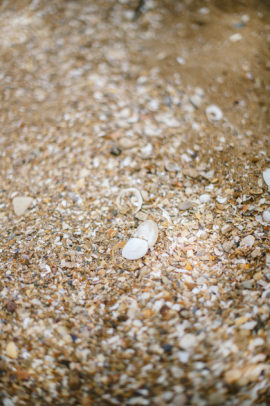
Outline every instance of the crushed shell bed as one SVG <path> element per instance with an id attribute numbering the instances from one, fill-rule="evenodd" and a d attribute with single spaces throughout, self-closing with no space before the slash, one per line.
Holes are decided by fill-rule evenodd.
<path id="1" fill-rule="evenodd" d="M 236 406 L 268 406 L 270 397 L 270 249 L 269 239 L 270 223 L 269 78 L 270 11 L 267 1 L 199 1 L 146 0 L 140 16 L 133 19 L 138 0 L 6 1 L 0 4 L 0 111 L 1 130 L 0 139 L 0 402 L 5 406 L 81 405 Z M 144 255 L 131 261 L 123 257 L 128 239 L 136 238 Z M 158 236 L 138 238 L 135 231 L 148 219 L 158 225 Z"/>

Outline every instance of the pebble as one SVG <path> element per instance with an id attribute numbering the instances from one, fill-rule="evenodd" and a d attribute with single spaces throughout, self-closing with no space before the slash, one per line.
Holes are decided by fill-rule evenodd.
<path id="1" fill-rule="evenodd" d="M 226 197 L 218 196 L 216 199 L 217 202 L 221 204 L 223 204 L 227 202 L 227 198 Z"/>
<path id="2" fill-rule="evenodd" d="M 195 108 L 199 108 L 201 105 L 203 101 L 202 97 L 198 96 L 200 95 L 194 94 L 196 95 L 192 95 L 190 98 L 190 102 Z"/>
<path id="3" fill-rule="evenodd" d="M 267 168 L 263 173 L 263 178 L 268 187 L 270 188 L 270 168 Z"/>
<path id="4" fill-rule="evenodd" d="M 243 249 L 248 249 L 250 248 L 254 245 L 255 239 L 252 235 L 249 235 L 242 239 L 242 241 L 240 243 L 240 248 Z"/>
<path id="5" fill-rule="evenodd" d="M 231 224 L 225 224 L 221 229 L 222 234 L 224 235 L 231 231 L 233 227 L 232 226 Z"/>
<path id="6" fill-rule="evenodd" d="M 16 307 L 17 307 L 15 302 L 11 300 L 6 304 L 6 310 L 10 313 L 14 313 L 16 311 Z"/>
<path id="7" fill-rule="evenodd" d="M 206 115 L 209 121 L 220 121 L 223 117 L 223 113 L 221 109 L 218 106 L 214 105 L 209 105 L 208 107 L 207 105 L 206 111 L 205 109 Z"/>
<path id="8" fill-rule="evenodd" d="M 193 207 L 193 203 L 191 201 L 187 200 L 183 202 L 179 205 L 178 209 L 181 211 L 183 211 L 191 209 Z"/>
<path id="9" fill-rule="evenodd" d="M 13 207 L 16 215 L 19 216 L 23 214 L 28 208 L 31 204 L 33 200 L 33 198 L 25 196 L 18 196 L 13 199 Z"/>
<path id="10" fill-rule="evenodd" d="M 145 147 L 141 148 L 141 151 L 144 157 L 148 157 L 152 154 L 153 150 L 153 147 L 151 143 L 148 143 Z"/>
<path id="11" fill-rule="evenodd" d="M 242 35 L 240 33 L 236 33 L 230 36 L 230 41 L 233 42 L 237 42 L 241 40 L 242 40 Z"/>
<path id="12" fill-rule="evenodd" d="M 197 339 L 195 335 L 193 334 L 186 334 L 185 336 L 181 338 L 180 343 L 179 343 L 181 348 L 185 350 L 191 349 L 197 345 Z"/>
<path id="13" fill-rule="evenodd" d="M 270 210 L 266 210 L 264 211 L 262 216 L 264 221 L 268 223 L 270 223 Z"/>
<path id="14" fill-rule="evenodd" d="M 121 150 L 118 146 L 115 145 L 115 147 L 114 145 L 110 151 L 110 154 L 114 156 L 118 156 L 120 155 L 122 151 Z"/>
<path id="15" fill-rule="evenodd" d="M 16 359 L 18 356 L 18 350 L 16 344 L 13 342 L 9 342 L 6 347 L 6 352 L 7 356 L 13 359 Z"/>
<path id="16" fill-rule="evenodd" d="M 210 195 L 208 194 L 204 194 L 200 195 L 199 199 L 201 203 L 206 203 L 210 201 Z"/>
<path id="17" fill-rule="evenodd" d="M 234 241 L 232 240 L 228 241 L 225 241 L 222 246 L 225 252 L 230 252 L 232 248 L 234 245 Z"/>
<path id="18" fill-rule="evenodd" d="M 178 64 L 183 65 L 185 64 L 185 60 L 181 57 L 177 57 L 176 59 L 178 63 Z"/>
<path id="19" fill-rule="evenodd" d="M 14 404 L 12 400 L 8 398 L 4 398 L 2 402 L 3 402 L 3 406 L 14 406 Z"/>

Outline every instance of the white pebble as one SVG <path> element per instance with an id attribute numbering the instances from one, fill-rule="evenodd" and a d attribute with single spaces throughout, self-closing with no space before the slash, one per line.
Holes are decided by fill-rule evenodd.
<path id="1" fill-rule="evenodd" d="M 268 187 L 270 188 L 270 168 L 266 169 L 263 173 L 263 178 Z"/>
<path id="2" fill-rule="evenodd" d="M 124 247 L 122 251 L 122 256 L 127 259 L 130 260 L 136 260 L 143 257 L 147 252 L 148 250 L 148 242 L 140 238 L 130 238 Z"/>
<path id="3" fill-rule="evenodd" d="M 203 101 L 202 97 L 198 96 L 200 95 L 194 94 L 196 95 L 192 95 L 190 98 L 190 101 L 193 106 L 197 108 L 199 108 L 201 105 Z"/>
<path id="4" fill-rule="evenodd" d="M 200 195 L 199 199 L 201 203 L 206 203 L 210 201 L 210 195 L 208 194 L 204 194 Z"/>
<path id="5" fill-rule="evenodd" d="M 248 249 L 250 248 L 254 245 L 255 239 L 252 235 L 249 235 L 247 236 L 241 240 L 240 247 L 242 249 Z"/>
<path id="6" fill-rule="evenodd" d="M 148 243 L 148 247 L 151 248 L 156 243 L 158 236 L 158 227 L 156 223 L 152 220 L 147 220 L 142 223 L 134 233 L 134 237 L 143 239 L 144 240 Z"/>
<path id="7" fill-rule="evenodd" d="M 180 347 L 186 350 L 193 348 L 197 345 L 197 337 L 195 335 L 191 334 L 187 334 L 183 336 L 180 341 Z"/>
<path id="8" fill-rule="evenodd" d="M 227 199 L 226 197 L 218 196 L 216 199 L 216 200 L 218 203 L 222 204 L 226 203 Z"/>
<path id="9" fill-rule="evenodd" d="M 4 398 L 2 402 L 3 402 L 3 406 L 14 406 L 14 404 L 12 400 L 8 398 Z"/>
<path id="10" fill-rule="evenodd" d="M 184 65 L 185 64 L 185 60 L 181 57 L 177 57 L 176 59 L 177 61 L 180 65 Z"/>
<path id="11" fill-rule="evenodd" d="M 270 210 L 266 210 L 264 211 L 262 216 L 264 221 L 268 223 L 270 223 Z"/>
<path id="12" fill-rule="evenodd" d="M 19 216 L 23 214 L 31 204 L 33 200 L 31 197 L 23 196 L 18 196 L 13 199 L 13 207 L 16 215 Z"/>
<path id="13" fill-rule="evenodd" d="M 242 39 L 242 35 L 238 33 L 236 33 L 230 36 L 230 41 L 233 42 L 237 42 L 241 40 Z"/>
<path id="14" fill-rule="evenodd" d="M 218 121 L 222 119 L 223 117 L 223 113 L 221 109 L 218 106 L 214 105 L 208 105 L 206 109 L 206 115 L 209 121 Z"/>

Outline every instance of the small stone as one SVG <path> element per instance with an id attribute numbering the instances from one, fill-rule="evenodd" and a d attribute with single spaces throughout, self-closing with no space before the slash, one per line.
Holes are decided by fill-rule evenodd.
<path id="1" fill-rule="evenodd" d="M 188 176 L 195 179 L 196 178 L 200 176 L 200 175 L 196 169 L 192 168 L 188 168 L 183 170 L 183 174 L 186 176 Z"/>
<path id="2" fill-rule="evenodd" d="M 254 245 L 255 239 L 252 235 L 249 235 L 242 239 L 242 241 L 240 243 L 240 249 L 245 249 L 243 250 L 249 249 Z"/>
<path id="3" fill-rule="evenodd" d="M 14 313 L 16 309 L 16 303 L 14 301 L 10 300 L 6 305 L 6 310 L 10 313 Z"/>
<path id="4" fill-rule="evenodd" d="M 210 195 L 208 194 L 204 194 L 200 195 L 199 199 L 201 203 L 206 203 L 210 201 Z"/>
<path id="5" fill-rule="evenodd" d="M 3 402 L 3 406 L 14 406 L 14 404 L 12 400 L 8 398 L 5 398 L 1 401 Z"/>
<path id="6" fill-rule="evenodd" d="M 19 216 L 23 214 L 31 204 L 33 200 L 31 197 L 23 196 L 18 196 L 13 199 L 13 207 L 16 215 Z"/>
<path id="7" fill-rule="evenodd" d="M 152 154 L 153 150 L 153 148 L 152 144 L 148 143 L 145 147 L 141 148 L 141 152 L 143 156 L 143 157 L 147 158 L 148 157 Z"/>
<path id="8" fill-rule="evenodd" d="M 121 149 L 117 146 L 116 145 L 112 147 L 110 151 L 110 154 L 114 156 L 118 156 L 122 153 Z"/>
<path id="9" fill-rule="evenodd" d="M 162 397 L 165 402 L 169 402 L 173 397 L 174 393 L 169 391 L 167 391 L 163 393 Z"/>
<path id="10" fill-rule="evenodd" d="M 181 363 L 187 363 L 189 359 L 189 353 L 185 351 L 179 351 L 177 355 L 178 355 L 178 358 Z"/>
<path id="11" fill-rule="evenodd" d="M 195 108 L 199 108 L 201 105 L 203 101 L 202 97 L 198 96 L 200 95 L 194 94 L 196 95 L 192 95 L 190 98 L 190 102 Z"/>
<path id="12" fill-rule="evenodd" d="M 263 178 L 268 187 L 270 188 L 270 168 L 266 169 L 263 173 Z"/>
<path id="13" fill-rule="evenodd" d="M 186 334 L 185 336 L 181 338 L 180 343 L 180 347 L 186 350 L 193 348 L 197 345 L 197 339 L 195 335 L 191 334 Z"/>
<path id="14" fill-rule="evenodd" d="M 177 61 L 180 65 L 184 65 L 185 64 L 185 60 L 181 57 L 177 57 L 176 59 Z"/>
<path id="15" fill-rule="evenodd" d="M 225 241 L 222 246 L 225 252 L 228 252 L 226 253 L 230 252 L 234 244 L 234 241 L 232 240 L 228 241 Z"/>
<path id="16" fill-rule="evenodd" d="M 77 371 L 73 371 L 69 378 L 69 384 L 70 388 L 75 390 L 80 388 L 81 384 L 80 377 Z"/>
<path id="17" fill-rule="evenodd" d="M 270 223 L 270 210 L 265 210 L 263 213 L 262 218 L 263 216 L 263 220 L 267 223 Z"/>
<path id="18" fill-rule="evenodd" d="M 241 329 L 250 330 L 252 330 L 257 324 L 257 322 L 255 321 L 250 321 L 248 322 L 247 322 L 241 325 Z"/>
<path id="19" fill-rule="evenodd" d="M 6 352 L 7 356 L 13 359 L 16 359 L 18 356 L 18 350 L 16 344 L 13 342 L 9 342 L 6 347 Z"/>
<path id="20" fill-rule="evenodd" d="M 240 33 L 236 33 L 230 36 L 230 41 L 233 42 L 237 42 L 241 40 L 242 40 L 242 35 Z"/>
<path id="21" fill-rule="evenodd" d="M 179 205 L 178 209 L 181 211 L 183 211 L 191 209 L 193 207 L 193 203 L 191 201 L 187 200 L 183 202 Z"/>
<path id="22" fill-rule="evenodd" d="M 249 364 L 251 365 L 246 365 L 245 367 L 233 369 L 225 373 L 225 380 L 228 384 L 232 384 L 235 383 L 241 386 L 247 385 L 248 383 L 252 382 L 256 382 L 263 371 L 269 367 L 265 364 Z"/>
<path id="23" fill-rule="evenodd" d="M 258 247 L 254 249 L 251 254 L 252 257 L 255 258 L 259 257 L 261 254 L 261 249 Z"/>
<path id="24" fill-rule="evenodd" d="M 267 267 L 270 268 L 270 254 L 266 254 L 265 261 Z"/>
<path id="25" fill-rule="evenodd" d="M 185 395 L 182 392 L 181 394 L 177 394 L 174 398 L 172 402 L 169 404 L 172 406 L 176 406 L 185 405 L 187 400 Z"/>
<path id="26" fill-rule="evenodd" d="M 227 198 L 226 197 L 218 196 L 216 199 L 216 200 L 219 204 L 223 204 L 227 202 Z"/>
<path id="27" fill-rule="evenodd" d="M 231 231 L 232 229 L 232 225 L 230 224 L 225 224 L 221 229 L 222 234 L 225 235 Z"/>
<path id="28" fill-rule="evenodd" d="M 207 239 L 209 235 L 205 230 L 199 230 L 196 235 L 202 240 L 207 240 Z"/>

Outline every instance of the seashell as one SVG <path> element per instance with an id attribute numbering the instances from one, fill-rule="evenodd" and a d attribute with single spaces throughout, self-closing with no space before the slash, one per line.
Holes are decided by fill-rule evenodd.
<path id="1" fill-rule="evenodd" d="M 135 214 L 136 213 L 141 209 L 143 202 L 142 196 L 139 190 L 135 188 L 129 188 L 121 191 L 119 195 L 117 196 L 116 203 L 119 208 L 121 208 L 123 205 L 123 199 L 125 195 L 133 195 L 131 199 L 131 202 L 136 208 Z"/>
<path id="2" fill-rule="evenodd" d="M 158 227 L 156 223 L 152 220 L 147 220 L 142 223 L 134 233 L 134 237 L 140 238 L 144 240 L 148 243 L 148 247 L 151 248 L 156 243 L 158 236 Z"/>
<path id="3" fill-rule="evenodd" d="M 209 121 L 220 121 L 223 117 L 223 113 L 221 109 L 218 106 L 214 105 L 209 105 L 208 107 L 207 105 L 206 111 L 205 109 L 206 115 Z"/>
<path id="4" fill-rule="evenodd" d="M 267 168 L 263 173 L 263 178 L 268 187 L 270 188 L 270 168 Z"/>
<path id="5" fill-rule="evenodd" d="M 129 260 L 136 260 L 143 257 L 147 252 L 148 250 L 148 244 L 146 240 L 139 238 L 130 238 L 124 247 L 123 246 L 122 255 L 123 257 Z"/>

